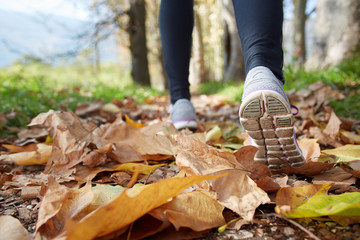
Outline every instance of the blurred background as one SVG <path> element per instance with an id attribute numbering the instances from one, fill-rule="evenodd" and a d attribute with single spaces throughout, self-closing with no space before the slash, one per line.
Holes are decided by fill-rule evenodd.
<path id="1" fill-rule="evenodd" d="M 114 98 L 133 96 L 140 102 L 152 95 L 166 95 L 167 83 L 163 64 L 158 23 L 160 0 L 54 0 L 50 1 L 32 0 L 20 0 L 14 1 L 0 0 L 0 84 L 1 104 L 0 111 L 11 121 L 11 114 L 18 116 L 33 116 L 39 112 L 52 108 L 73 109 L 77 103 L 102 98 L 109 101 Z M 338 88 L 357 88 L 360 74 L 360 1 L 356 0 L 339 1 L 335 0 L 284 0 L 284 8 L 283 43 L 285 58 L 286 89 L 300 89 L 319 80 Z M 241 98 L 241 83 L 244 79 L 244 69 L 240 41 L 237 34 L 233 9 L 231 0 L 194 0 L 195 17 L 190 75 L 191 89 L 207 94 L 221 92 L 237 101 Z M 30 119 L 24 117 L 15 124 L 23 124 Z"/>

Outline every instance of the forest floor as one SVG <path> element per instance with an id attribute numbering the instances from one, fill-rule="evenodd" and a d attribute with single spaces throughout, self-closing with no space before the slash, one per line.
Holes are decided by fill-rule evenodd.
<path id="1" fill-rule="evenodd" d="M 33 128 L 19 131 L 18 138 L 0 138 L 0 216 L 8 215 L 18 219 L 24 228 L 25 236 L 40 236 L 48 238 L 59 237 L 69 227 L 59 217 L 72 218 L 70 213 L 73 209 L 64 207 L 66 199 L 74 199 L 76 207 L 81 208 L 81 202 L 76 195 L 70 195 L 60 200 L 62 207 L 53 199 L 48 201 L 48 193 L 51 189 L 49 175 L 55 178 L 57 191 L 63 187 L 77 189 L 89 180 L 94 184 L 120 185 L 124 187 L 132 187 L 135 182 L 148 184 L 176 176 L 184 169 L 191 168 L 196 173 L 192 165 L 188 166 L 166 153 L 167 149 L 150 153 L 153 149 L 162 148 L 150 135 L 157 125 L 168 120 L 168 97 L 153 97 L 146 100 L 146 104 L 140 105 L 130 98 L 123 100 L 115 100 L 110 104 L 105 104 L 101 101 L 79 105 L 75 113 L 62 117 L 55 112 L 50 112 L 36 118 Z M 275 209 L 282 200 L 291 201 L 278 193 L 281 188 L 291 188 L 305 186 L 317 186 L 328 184 L 329 195 L 360 192 L 359 155 L 348 156 L 342 152 L 327 155 L 327 161 L 319 161 L 326 151 L 340 149 L 345 146 L 353 146 L 357 155 L 360 150 L 360 125 L 358 121 L 339 117 L 326 105 L 331 99 L 343 99 L 344 95 L 319 82 L 306 89 L 288 94 L 291 100 L 299 109 L 299 114 L 295 116 L 295 127 L 298 140 L 303 142 L 303 150 L 308 163 L 304 168 L 296 170 L 290 168 L 272 173 L 266 170 L 249 166 L 248 162 L 237 157 L 238 162 L 243 165 L 249 177 L 256 182 L 257 186 L 265 191 L 270 200 L 256 208 L 252 221 L 241 221 L 239 214 L 227 207 L 222 211 L 226 222 L 234 221 L 222 232 L 215 227 L 205 231 L 194 231 L 178 223 L 181 228 L 176 232 L 172 226 L 168 226 L 163 232 L 159 230 L 146 236 L 150 239 L 358 239 L 360 235 L 359 214 L 354 217 L 340 216 L 340 220 L 326 215 L 315 218 L 289 218 Z M 198 115 L 199 122 L 197 133 L 192 133 L 187 130 L 175 133 L 191 138 L 208 138 L 202 146 L 213 149 L 220 157 L 225 152 L 234 154 L 246 145 L 247 137 L 239 125 L 238 112 L 239 104 L 228 104 L 225 97 L 214 95 L 194 95 L 192 99 Z M 147 174 L 130 170 L 120 172 L 113 169 L 94 171 L 102 167 L 113 168 L 111 161 L 117 158 L 108 151 L 95 146 L 97 140 L 92 139 L 87 148 L 94 156 L 78 162 L 60 166 L 53 162 L 49 164 L 49 158 L 54 160 L 54 156 L 49 156 L 44 160 L 40 155 L 46 153 L 41 151 L 39 144 L 45 144 L 52 147 L 52 152 L 69 156 L 77 155 L 76 142 L 82 141 L 88 137 L 77 133 L 62 136 L 59 141 L 60 132 L 81 131 L 78 120 L 106 132 L 100 132 L 104 138 L 116 139 L 120 142 L 126 141 L 132 152 L 125 152 L 135 159 L 141 154 L 140 159 L 132 162 L 143 163 L 151 164 L 158 163 L 164 164 Z M 114 122 L 119 122 L 119 116 L 127 126 L 124 130 L 129 136 L 119 140 L 118 132 L 110 132 Z M 142 139 L 138 138 L 128 141 L 134 135 L 139 134 L 135 128 L 141 129 L 148 128 L 143 136 L 150 145 L 143 146 Z M 45 202 L 58 210 L 51 213 L 44 206 Z M 86 177 L 78 173 L 83 166 L 87 167 Z M 117 239 L 126 239 L 130 234 L 120 235 Z M 142 231 L 131 225 L 130 231 Z M 219 131 L 209 134 L 214 127 L 218 127 Z M 353 210 L 359 212 L 359 201 Z M 167 132 L 174 133 L 171 127 L 167 127 Z M 0 235 L 5 230 L 0 226 Z M 250 147 L 246 152 L 254 152 Z M 145 232 L 150 230 L 143 226 Z M 341 160 L 344 155 L 347 160 Z M 75 156 L 71 161 L 77 161 Z"/>

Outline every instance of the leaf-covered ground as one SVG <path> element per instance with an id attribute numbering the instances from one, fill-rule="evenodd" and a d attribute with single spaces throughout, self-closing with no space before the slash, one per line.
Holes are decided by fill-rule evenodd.
<path id="1" fill-rule="evenodd" d="M 239 126 L 238 113 L 239 105 L 226 104 L 225 98 L 217 96 L 194 96 L 192 100 L 196 108 L 199 120 L 197 133 L 186 130 L 179 132 L 168 122 L 168 101 L 166 97 L 148 98 L 145 105 L 137 105 L 133 99 L 113 100 L 110 104 L 99 101 L 78 106 L 75 113 L 69 112 L 50 111 L 39 115 L 30 122 L 29 128 L 18 133 L 18 139 L 0 138 L 0 216 L 0 236 L 10 239 L 28 239 L 34 237 L 49 239 L 59 238 L 74 239 L 282 239 L 357 239 L 360 234 L 360 123 L 354 120 L 338 117 L 326 104 L 331 100 L 345 98 L 342 94 L 318 82 L 301 91 L 289 93 L 290 100 L 300 109 L 295 117 L 296 134 L 307 163 L 299 168 L 288 168 L 271 172 L 264 166 L 254 162 L 253 157 L 257 149 L 248 145 L 247 136 Z M 3 124 L 6 119 L 0 119 Z"/>

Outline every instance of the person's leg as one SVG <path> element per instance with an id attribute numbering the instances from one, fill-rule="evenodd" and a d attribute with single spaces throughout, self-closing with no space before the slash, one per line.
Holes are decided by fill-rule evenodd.
<path id="1" fill-rule="evenodd" d="M 292 114 L 289 101 L 283 89 L 284 80 L 282 71 L 283 63 L 282 38 L 282 27 L 283 15 L 282 0 L 233 0 L 238 29 L 242 44 L 246 73 L 247 74 L 244 87 L 242 102 L 239 113 L 241 123 L 250 137 L 251 143 L 259 149 L 255 156 L 255 161 L 268 165 L 270 169 L 274 170 L 289 166 L 297 167 L 303 165 L 305 162 L 300 149 L 297 144 L 294 129 L 294 118 Z"/>
<path id="2" fill-rule="evenodd" d="M 177 129 L 187 128 L 194 129 L 196 128 L 196 115 L 195 110 L 190 101 L 189 80 L 188 81 L 189 71 L 189 65 L 191 52 L 192 32 L 194 23 L 193 16 L 193 0 L 162 0 L 160 6 L 159 23 L 164 63 L 169 85 L 169 89 L 171 104 L 171 120 Z"/>
<path id="3" fill-rule="evenodd" d="M 252 69 L 258 66 L 263 66 L 268 68 L 273 72 L 275 76 L 283 82 L 283 74 L 282 70 L 283 64 L 282 35 L 283 13 L 283 0 L 233 0 L 234 7 L 239 34 L 244 54 L 244 60 L 246 74 Z"/>
<path id="4" fill-rule="evenodd" d="M 185 98 L 186 99 L 190 99 L 189 84 L 188 78 L 189 74 L 189 66 L 191 50 L 193 24 L 193 0 L 162 0 L 160 6 L 159 23 L 164 63 L 168 79 L 170 95 L 172 104 L 174 104 L 177 100 Z"/>

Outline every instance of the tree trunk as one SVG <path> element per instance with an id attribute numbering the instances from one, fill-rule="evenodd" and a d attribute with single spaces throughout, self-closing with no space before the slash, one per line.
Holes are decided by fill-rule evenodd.
<path id="1" fill-rule="evenodd" d="M 231 80 L 245 80 L 245 71 L 243 55 L 241 44 L 237 29 L 235 15 L 233 7 L 232 1 L 228 0 L 222 0 L 223 7 L 222 12 L 224 28 L 224 78 L 226 81 Z"/>
<path id="2" fill-rule="evenodd" d="M 359 53 L 360 51 L 360 0 L 348 0 L 344 1 L 332 0 L 317 0 L 317 12 L 315 28 L 315 38 L 314 47 L 306 63 L 306 69 L 323 69 L 337 64 L 346 59 Z"/>
<path id="3" fill-rule="evenodd" d="M 306 51 L 305 32 L 305 28 L 306 18 L 307 18 L 305 10 L 306 10 L 306 6 L 307 0 L 293 0 L 294 8 L 294 14 L 293 25 L 294 23 L 293 44 L 294 48 L 293 56 L 295 60 L 297 65 L 301 67 L 303 64 L 306 58 Z"/>
<path id="4" fill-rule="evenodd" d="M 168 89 L 168 83 L 166 74 L 164 66 L 163 58 L 161 46 L 160 33 L 159 29 L 158 20 L 160 4 L 161 0 L 146 0 L 146 21 L 147 37 L 148 51 L 149 69 L 152 87 L 162 90 Z"/>
<path id="5" fill-rule="evenodd" d="M 146 29 L 145 25 L 146 13 L 144 0 L 130 0 L 129 18 L 129 22 L 128 31 L 130 43 L 130 47 L 132 63 L 132 75 L 134 82 L 142 85 L 149 86 L 151 85 L 148 64 L 147 52 L 148 53 L 146 37 Z"/>
<path id="6" fill-rule="evenodd" d="M 190 60 L 190 66 L 189 81 L 191 88 L 192 91 L 197 90 L 201 83 L 204 81 L 205 77 L 204 51 L 201 22 L 199 14 L 195 12 L 194 15 L 194 28 L 192 36 L 193 36 L 192 47 L 192 56 Z"/>

